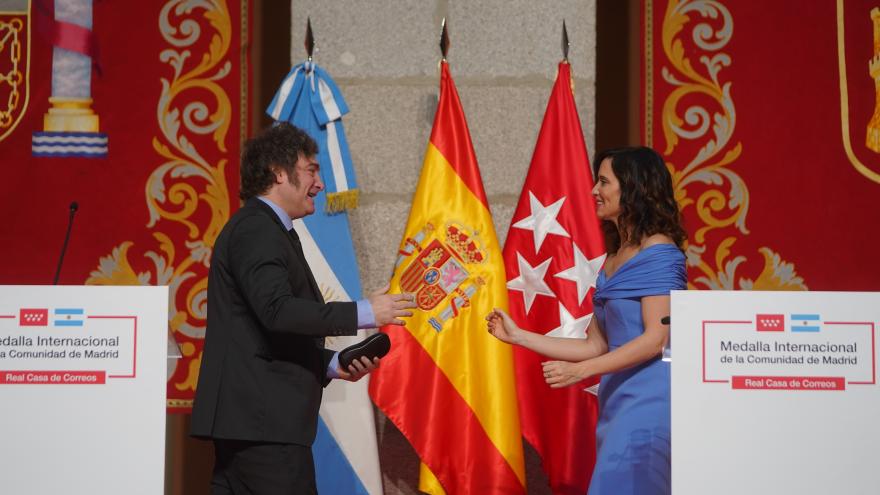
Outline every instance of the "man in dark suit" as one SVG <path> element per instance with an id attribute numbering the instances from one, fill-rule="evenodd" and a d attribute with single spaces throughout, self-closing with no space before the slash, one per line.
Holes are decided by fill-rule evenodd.
<path id="1" fill-rule="evenodd" d="M 211 484 L 213 494 L 317 494 L 311 447 L 314 440 L 323 388 L 333 377 L 356 381 L 377 367 L 380 361 L 362 358 L 345 370 L 339 368 L 336 353 L 324 349 L 324 336 L 354 335 L 358 328 L 404 323 L 398 318 L 410 315 L 409 308 L 415 307 L 411 295 L 378 293 L 358 302 L 325 302 L 303 254 L 292 220 L 314 213 L 314 196 L 323 189 L 316 158 L 317 145 L 307 134 L 294 126 L 282 123 L 265 131 L 245 145 L 242 155 L 240 197 L 247 202 L 230 219 L 217 238 L 213 251 L 208 286 L 207 329 L 192 417 L 192 436 L 214 440 L 215 466 Z"/>

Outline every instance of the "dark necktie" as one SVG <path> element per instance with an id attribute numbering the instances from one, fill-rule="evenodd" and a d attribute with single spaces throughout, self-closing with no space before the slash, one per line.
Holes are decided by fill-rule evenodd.
<path id="1" fill-rule="evenodd" d="M 305 257 L 299 237 L 294 228 L 291 228 L 288 232 L 289 237 L 296 253 L 305 272 L 310 285 L 317 301 L 324 302 L 321 291 L 316 282 Z"/>

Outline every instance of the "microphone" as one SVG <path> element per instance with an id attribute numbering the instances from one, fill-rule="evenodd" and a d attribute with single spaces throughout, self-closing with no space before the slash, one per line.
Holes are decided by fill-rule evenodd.
<path id="1" fill-rule="evenodd" d="M 53 282 L 53 285 L 57 285 L 64 257 L 68 244 L 72 228 L 74 217 L 78 209 L 78 203 L 74 201 L 69 204 L 69 215 L 68 224 L 62 248 Z"/>
<path id="2" fill-rule="evenodd" d="M 661 357 L 662 361 L 671 362 L 671 332 L 666 343 L 663 347 Z M 670 316 L 666 315 L 668 316 L 661 317 L 660 322 L 663 325 L 669 325 L 671 320 Z"/>

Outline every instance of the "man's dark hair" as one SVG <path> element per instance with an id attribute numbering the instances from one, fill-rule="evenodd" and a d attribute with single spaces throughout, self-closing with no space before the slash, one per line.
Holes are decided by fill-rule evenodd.
<path id="1" fill-rule="evenodd" d="M 292 181 L 296 181 L 295 165 L 300 156 L 308 157 L 315 156 L 318 152 L 317 144 L 309 135 L 302 130 L 288 123 L 278 123 L 263 131 L 246 142 L 241 155 L 240 178 L 240 199 L 245 200 L 266 193 L 275 181 L 275 172 L 278 166 L 284 169 Z"/>

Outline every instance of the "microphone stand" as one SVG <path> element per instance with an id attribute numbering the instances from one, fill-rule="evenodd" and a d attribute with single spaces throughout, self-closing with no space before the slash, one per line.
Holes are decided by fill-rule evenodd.
<path id="1" fill-rule="evenodd" d="M 68 244 L 75 214 L 78 209 L 78 203 L 75 201 L 70 203 L 70 210 L 68 224 L 62 248 L 53 282 L 53 284 L 57 286 L 64 257 Z"/>

